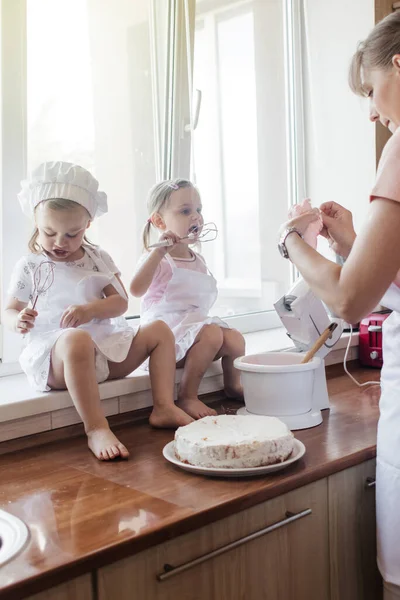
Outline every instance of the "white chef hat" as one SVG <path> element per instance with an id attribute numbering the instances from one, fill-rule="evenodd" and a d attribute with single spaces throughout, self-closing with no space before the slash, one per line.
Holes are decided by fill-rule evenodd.
<path id="1" fill-rule="evenodd" d="M 34 170 L 29 179 L 21 181 L 21 190 L 18 197 L 23 213 L 30 217 L 33 215 L 36 205 L 45 200 L 58 198 L 71 200 L 86 208 L 92 219 L 106 213 L 108 209 L 107 202 L 107 196 L 104 192 L 98 191 L 98 182 L 88 170 L 68 162 L 57 161 L 43 163 Z"/>

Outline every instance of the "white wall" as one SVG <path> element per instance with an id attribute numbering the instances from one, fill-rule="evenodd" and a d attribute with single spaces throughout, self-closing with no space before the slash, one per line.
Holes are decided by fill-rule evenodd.
<path id="1" fill-rule="evenodd" d="M 349 63 L 359 41 L 364 39 L 374 24 L 374 4 L 373 0 L 304 0 L 307 48 L 305 57 L 307 61 L 306 78 L 306 145 L 308 154 L 307 189 L 304 193 L 311 197 L 314 205 L 331 200 L 341 203 L 353 212 L 356 228 L 360 227 L 368 208 L 369 192 L 373 184 L 375 172 L 375 147 L 374 142 L 375 128 L 368 118 L 368 101 L 355 96 L 348 87 L 347 78 Z"/>

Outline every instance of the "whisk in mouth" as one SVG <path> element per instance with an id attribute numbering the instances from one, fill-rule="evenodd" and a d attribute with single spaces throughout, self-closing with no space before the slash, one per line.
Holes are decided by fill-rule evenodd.
<path id="1" fill-rule="evenodd" d="M 198 225 L 192 225 L 189 229 L 188 233 L 188 237 L 192 235 L 195 235 L 201 231 L 202 227 Z"/>

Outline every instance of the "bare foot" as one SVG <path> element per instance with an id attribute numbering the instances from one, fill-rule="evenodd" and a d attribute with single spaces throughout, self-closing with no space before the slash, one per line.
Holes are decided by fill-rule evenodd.
<path id="1" fill-rule="evenodd" d="M 237 399 L 244 400 L 244 396 L 243 387 L 240 385 L 236 386 L 226 386 L 224 389 L 225 396 L 230 399 Z"/>
<path id="2" fill-rule="evenodd" d="M 174 404 L 172 405 L 154 407 L 149 419 L 150 424 L 154 427 L 159 428 L 175 428 L 187 425 L 194 421 L 191 417 L 179 407 Z"/>
<path id="3" fill-rule="evenodd" d="M 105 427 L 105 428 L 94 429 L 88 432 L 87 431 L 88 442 L 88 446 L 95 456 L 100 460 L 106 461 L 118 458 L 128 458 L 129 454 L 127 449 L 116 437 L 109 428 Z"/>
<path id="4" fill-rule="evenodd" d="M 218 413 L 215 410 L 209 407 L 197 398 L 196 397 L 192 398 L 187 398 L 177 401 L 178 406 L 182 408 L 185 412 L 195 419 L 198 419 L 207 416 L 214 416 Z"/>

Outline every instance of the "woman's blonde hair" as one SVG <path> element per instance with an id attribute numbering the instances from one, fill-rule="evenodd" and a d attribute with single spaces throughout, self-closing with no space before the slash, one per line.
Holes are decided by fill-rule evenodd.
<path id="1" fill-rule="evenodd" d="M 78 206 L 82 206 L 80 204 L 71 200 L 67 199 L 59 198 L 52 199 L 46 200 L 37 205 L 39 206 L 46 203 L 50 209 L 55 210 L 69 210 L 74 209 Z M 41 247 L 38 243 L 37 240 L 39 232 L 36 225 L 28 243 L 29 250 L 34 254 L 39 254 L 43 251 Z M 94 245 L 85 235 L 83 239 L 88 245 L 94 246 Z M 90 220 L 90 216 L 88 212 L 88 220 Z"/>
<path id="2" fill-rule="evenodd" d="M 349 74 L 349 84 L 353 92 L 359 95 L 366 96 L 368 92 L 364 86 L 364 81 L 365 73 L 372 69 L 378 69 L 389 70 L 392 65 L 392 60 L 393 56 L 400 53 L 400 11 L 397 11 L 387 16 L 376 25 L 365 40 L 359 43 L 357 50 L 353 56 L 350 67 Z"/>
<path id="3" fill-rule="evenodd" d="M 151 189 L 147 201 L 147 205 L 149 217 L 143 229 L 143 243 L 144 247 L 148 252 L 149 248 L 151 227 L 152 227 L 151 218 L 154 213 L 158 213 L 169 204 L 168 202 L 173 192 L 181 188 L 192 188 L 197 190 L 193 184 L 193 183 L 186 179 L 176 178 L 178 179 L 165 180 L 156 184 Z"/>

